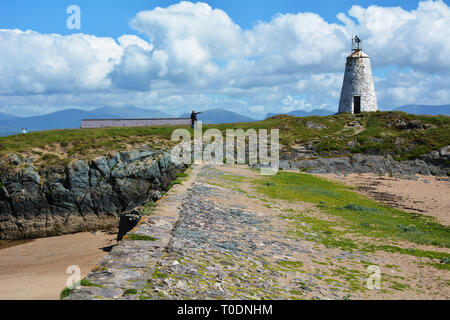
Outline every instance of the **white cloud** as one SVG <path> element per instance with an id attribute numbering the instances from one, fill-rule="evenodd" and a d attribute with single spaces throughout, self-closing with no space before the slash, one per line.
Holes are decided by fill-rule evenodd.
<path id="1" fill-rule="evenodd" d="M 450 60 L 448 56 L 450 52 L 450 9 L 443 1 L 425 1 L 419 3 L 418 8 L 409 12 L 399 7 L 391 8 L 385 8 L 377 6 L 371 6 L 366 9 L 354 5 L 349 11 L 349 15 L 357 20 L 358 24 L 346 24 L 347 30 L 353 34 L 358 33 L 365 42 L 365 49 L 374 59 L 373 66 L 382 66 L 392 64 L 400 66 L 409 66 L 427 72 L 450 71 Z"/>
<path id="2" fill-rule="evenodd" d="M 413 71 L 406 73 L 398 72 L 394 71 L 387 79 L 382 79 L 376 82 L 375 84 L 378 90 L 378 99 L 381 104 L 387 107 L 391 107 L 409 104 L 441 104 L 446 101 L 450 101 L 450 78 L 448 75 L 434 74 L 428 74 L 421 72 Z"/>
<path id="3" fill-rule="evenodd" d="M 134 45 L 144 50 L 145 51 L 150 51 L 153 49 L 153 45 L 142 39 L 137 36 L 133 35 L 122 35 L 118 40 L 119 43 L 122 48 L 125 48 L 129 46 Z"/>
<path id="4" fill-rule="evenodd" d="M 55 92 L 69 92 L 99 90 L 105 89 L 110 85 L 107 75 L 113 67 L 115 61 L 120 58 L 122 50 L 112 38 L 99 38 L 91 35 L 79 34 L 64 36 L 53 34 L 46 35 L 31 31 L 9 30 L 0 30 L 0 63 L 2 72 L 0 74 L 0 94 L 28 93 L 33 94 Z"/>
<path id="5" fill-rule="evenodd" d="M 219 9 L 213 9 L 208 4 L 202 3 L 193 3 L 184 1 L 166 8 L 158 8 L 148 11 L 139 12 L 130 24 L 132 28 L 148 36 L 151 42 L 158 48 L 166 50 L 171 53 L 177 62 L 182 64 L 186 63 L 191 64 L 193 59 L 198 62 L 204 62 L 211 57 L 220 60 L 224 60 L 241 55 L 241 50 L 244 46 L 244 41 L 240 27 L 232 21 L 230 17 L 223 11 Z M 199 54 L 199 57 L 195 57 L 191 54 Z M 179 51 L 185 47 L 185 51 Z"/>
<path id="6" fill-rule="evenodd" d="M 197 109 L 225 107 L 243 114 L 250 112 L 262 117 L 264 113 L 323 107 L 337 109 L 346 56 L 350 52 L 350 35 L 357 34 L 363 39 L 364 49 L 372 58 L 373 69 L 395 66 L 390 75 L 376 80 L 375 86 L 381 105 L 398 105 L 410 103 L 448 104 L 450 92 L 450 9 L 443 1 L 423 1 L 416 10 L 407 11 L 400 7 L 354 6 L 346 13 L 337 15 L 341 23 L 329 23 L 315 13 L 276 14 L 270 21 L 257 23 L 252 29 L 243 30 L 223 11 L 202 3 L 181 2 L 168 7 L 139 12 L 129 25 L 141 35 L 124 35 L 116 40 L 83 34 L 64 36 L 17 30 L 0 30 L 0 104 L 9 108 L 29 107 L 34 112 L 39 105 L 45 106 L 45 110 L 56 109 L 60 106 L 89 108 L 94 104 L 121 106 L 131 105 L 157 107 L 178 115 L 195 105 Z"/>

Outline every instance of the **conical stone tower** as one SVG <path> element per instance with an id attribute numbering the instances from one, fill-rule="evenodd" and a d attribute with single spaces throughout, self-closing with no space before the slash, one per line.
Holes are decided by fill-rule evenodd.
<path id="1" fill-rule="evenodd" d="M 372 76 L 370 59 L 369 56 L 362 52 L 361 41 L 356 35 L 352 40 L 352 53 L 347 58 L 345 71 L 339 106 L 339 113 L 348 113 L 373 112 L 378 111 L 378 108 Z"/>

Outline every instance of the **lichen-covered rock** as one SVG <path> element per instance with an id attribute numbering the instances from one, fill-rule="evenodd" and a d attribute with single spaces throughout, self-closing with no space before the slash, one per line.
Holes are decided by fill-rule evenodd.
<path id="1" fill-rule="evenodd" d="M 442 148 L 441 148 L 439 152 L 442 157 L 445 157 L 450 159 L 450 145 L 447 146 Z"/>
<path id="2" fill-rule="evenodd" d="M 25 168 L 20 170 L 12 168 L 0 177 L 0 239 L 22 239 L 33 238 L 84 231 L 91 231 L 114 227 L 118 225 L 120 214 L 142 205 L 151 198 L 155 198 L 155 192 L 165 191 L 178 172 L 184 171 L 186 167 L 173 164 L 170 160 L 169 152 L 146 150 L 136 150 L 128 152 L 120 152 L 111 157 L 99 157 L 89 162 L 82 160 L 74 161 L 67 166 L 52 166 L 42 169 L 38 172 L 31 164 L 26 164 Z"/>
<path id="3" fill-rule="evenodd" d="M 306 127 L 309 129 L 319 130 L 326 129 L 328 128 L 324 125 L 319 123 L 311 122 L 313 121 L 309 121 L 306 123 Z"/>

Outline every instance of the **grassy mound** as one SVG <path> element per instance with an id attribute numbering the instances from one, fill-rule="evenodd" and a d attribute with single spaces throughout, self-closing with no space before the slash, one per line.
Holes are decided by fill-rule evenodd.
<path id="1" fill-rule="evenodd" d="M 225 133 L 225 129 L 280 129 L 281 152 L 289 153 L 300 145 L 309 145 L 322 156 L 334 155 L 338 154 L 347 155 L 354 153 L 391 154 L 398 160 L 413 159 L 419 156 L 446 146 L 450 140 L 450 117 L 444 116 L 424 116 L 412 115 L 401 112 L 379 112 L 375 113 L 364 113 L 356 115 L 345 114 L 322 117 L 314 116 L 308 117 L 276 116 L 263 121 L 256 122 L 210 125 L 204 125 L 204 130 L 216 128 Z M 144 144 L 150 145 L 154 148 L 169 147 L 179 143 L 170 140 L 173 130 L 181 127 L 166 126 L 150 127 L 55 130 L 50 131 L 34 132 L 24 135 L 17 135 L 0 138 L 0 155 L 11 153 L 17 153 L 23 157 L 31 156 L 45 164 L 69 161 L 75 158 L 80 159 L 89 159 L 101 154 L 113 153 L 119 151 L 132 149 Z M 402 128 L 399 124 L 412 121 L 426 125 L 426 129 L 410 129 Z"/>

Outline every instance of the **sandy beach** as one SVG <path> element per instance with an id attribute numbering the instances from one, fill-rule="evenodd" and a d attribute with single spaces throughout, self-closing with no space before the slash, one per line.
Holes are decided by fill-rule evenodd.
<path id="1" fill-rule="evenodd" d="M 67 278 L 71 275 L 65 272 L 69 266 L 76 265 L 80 267 L 82 278 L 86 276 L 91 270 L 107 253 L 109 247 L 115 244 L 116 235 L 102 232 L 94 233 L 81 233 L 48 238 L 43 238 L 17 245 L 8 247 L 0 250 L 0 300 L 58 300 L 61 291 L 66 285 Z"/>
<path id="2" fill-rule="evenodd" d="M 348 185 L 358 187 L 357 191 L 367 195 L 376 200 L 381 201 L 389 205 L 406 211 L 430 216 L 435 218 L 444 225 L 450 225 L 450 182 L 440 177 L 416 175 L 417 180 L 402 179 L 397 177 L 381 176 L 370 174 L 350 174 L 346 176 L 331 174 L 319 175 L 328 179 L 341 182 Z"/>

